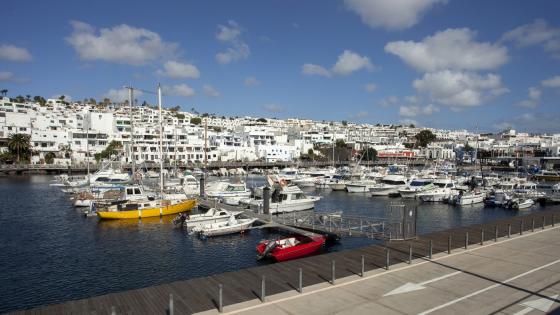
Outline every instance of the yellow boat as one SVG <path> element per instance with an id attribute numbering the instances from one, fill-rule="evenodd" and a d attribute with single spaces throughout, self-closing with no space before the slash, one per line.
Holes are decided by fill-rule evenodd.
<path id="1" fill-rule="evenodd" d="M 111 206 L 105 211 L 97 211 L 97 214 L 100 219 L 136 219 L 169 215 L 190 211 L 196 204 L 196 199 L 190 199 L 188 200 L 174 200 L 148 201 L 144 202 L 140 201 L 134 205 L 133 209 L 130 209 L 130 205 L 124 209 L 119 208 L 119 206 Z"/>

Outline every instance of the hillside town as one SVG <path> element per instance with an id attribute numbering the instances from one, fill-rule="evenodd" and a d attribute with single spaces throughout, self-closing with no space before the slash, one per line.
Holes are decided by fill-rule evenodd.
<path id="1" fill-rule="evenodd" d="M 445 160 L 472 163 L 477 151 L 485 156 L 500 159 L 514 159 L 555 158 L 560 156 L 560 134 L 532 134 L 517 132 L 512 129 L 495 134 L 477 133 L 465 130 L 442 130 L 411 125 L 373 124 L 360 124 L 344 121 L 339 122 L 317 121 L 306 119 L 287 119 L 244 117 L 228 117 L 198 112 L 193 108 L 187 112 L 178 106 L 162 110 L 163 139 L 163 153 L 165 162 L 187 165 L 211 162 L 237 162 L 260 161 L 268 162 L 293 161 L 304 159 L 327 160 L 357 159 L 366 149 L 370 149 L 377 158 L 423 158 L 427 160 Z M 93 163 L 110 156 L 107 152 L 116 148 L 122 163 L 157 163 L 160 159 L 159 141 L 160 115 L 157 107 L 144 103 L 130 107 L 128 100 L 121 103 L 114 103 L 107 99 L 98 103 L 93 99 L 86 99 L 82 102 L 68 102 L 62 97 L 55 99 L 23 97 L 10 98 L 5 96 L 0 99 L 0 148 L 2 163 L 22 162 L 19 154 L 9 147 L 10 137 L 17 135 L 27 135 L 30 146 L 26 161 L 31 164 L 80 165 L 89 160 Z M 334 155 L 334 147 L 343 147 L 350 153 L 345 156 Z M 424 130 L 429 130 L 428 140 L 417 136 Z"/>

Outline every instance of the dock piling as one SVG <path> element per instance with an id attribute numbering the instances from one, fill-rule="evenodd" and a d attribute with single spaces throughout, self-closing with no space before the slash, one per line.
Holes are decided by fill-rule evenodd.
<path id="1" fill-rule="evenodd" d="M 432 259 L 433 245 L 433 240 L 430 240 L 429 243 L 429 247 L 428 258 L 431 259 Z"/>
<path id="2" fill-rule="evenodd" d="M 199 183 L 200 189 L 200 196 L 203 197 L 205 196 L 205 180 L 204 176 L 205 178 L 204 174 L 200 179 Z"/>
<path id="3" fill-rule="evenodd" d="M 299 282 L 298 289 L 300 290 L 298 290 L 300 294 L 303 293 L 303 273 L 302 268 L 299 268 L 298 271 L 299 276 L 298 278 Z"/>
<path id="4" fill-rule="evenodd" d="M 221 314 L 223 311 L 223 285 L 221 284 L 219 284 L 218 287 L 219 288 L 218 293 L 218 310 Z"/>
<path id="5" fill-rule="evenodd" d="M 336 280 L 335 263 L 335 262 L 333 259 L 331 262 L 331 284 L 334 285 Z"/>
<path id="6" fill-rule="evenodd" d="M 386 270 L 389 270 L 390 264 L 390 252 L 389 248 L 386 248 Z"/>
<path id="7" fill-rule="evenodd" d="M 263 302 L 263 304 L 266 300 L 266 279 L 265 275 L 262 276 L 261 289 L 261 302 Z"/>
<path id="8" fill-rule="evenodd" d="M 270 211 L 270 188 L 268 187 L 264 187 L 263 190 L 263 214 L 271 214 Z"/>
<path id="9" fill-rule="evenodd" d="M 174 309 L 173 294 L 170 294 L 169 297 L 169 315 L 173 315 L 174 313 Z"/>

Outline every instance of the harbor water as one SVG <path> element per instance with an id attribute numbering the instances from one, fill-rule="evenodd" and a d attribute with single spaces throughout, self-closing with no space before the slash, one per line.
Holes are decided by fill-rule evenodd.
<path id="1" fill-rule="evenodd" d="M 262 239 L 276 236 L 265 230 L 253 230 L 244 235 L 234 235 L 205 240 L 200 240 L 173 226 L 172 217 L 119 221 L 99 221 L 96 217 L 85 218 L 59 188 L 50 186 L 52 176 L 22 176 L 18 177 L 0 177 L 0 312 L 4 312 L 144 287 L 246 268 L 269 262 L 258 262 L 255 258 L 255 246 Z M 405 202 L 418 206 L 418 230 L 419 234 L 483 222 L 559 206 L 541 206 L 537 204 L 529 210 L 515 211 L 498 208 L 486 208 L 481 204 L 462 208 L 444 204 L 422 204 L 414 200 Z M 352 194 L 330 190 L 320 191 L 311 189 L 305 193 L 323 196 L 316 206 L 316 211 L 342 211 L 347 214 L 384 218 L 388 203 L 404 201 L 397 198 L 372 197 L 366 194 Z M 363 238 L 346 237 L 325 251 L 338 251 L 369 245 L 373 240 Z M 257 185 L 264 180 L 259 177 L 249 177 L 247 185 Z"/>

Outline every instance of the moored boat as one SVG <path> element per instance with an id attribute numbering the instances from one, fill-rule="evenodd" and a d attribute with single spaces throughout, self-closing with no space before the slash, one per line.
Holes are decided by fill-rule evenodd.
<path id="1" fill-rule="evenodd" d="M 196 205 L 196 200 L 192 199 L 182 200 L 163 200 L 159 199 L 157 200 L 134 201 L 128 203 L 112 205 L 108 206 L 102 210 L 98 209 L 94 211 L 100 219 L 137 219 L 151 217 L 155 217 L 176 214 L 189 211 Z"/>
<path id="2" fill-rule="evenodd" d="M 248 229 L 257 219 L 256 218 L 240 219 L 236 219 L 234 215 L 231 215 L 227 221 L 219 222 L 200 226 L 193 229 L 192 231 L 199 234 L 201 237 L 205 237 L 225 235 L 239 233 L 241 233 Z"/>
<path id="3" fill-rule="evenodd" d="M 310 237 L 302 235 L 293 236 L 276 240 L 266 240 L 262 241 L 258 244 L 256 249 L 257 253 L 257 259 L 271 258 L 278 262 L 290 260 L 299 258 L 311 255 L 319 251 L 325 243 L 326 238 L 321 235 Z"/>

